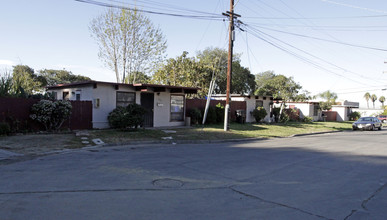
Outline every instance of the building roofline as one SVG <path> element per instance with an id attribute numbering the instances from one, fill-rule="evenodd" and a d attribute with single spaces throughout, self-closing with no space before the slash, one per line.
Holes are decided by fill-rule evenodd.
<path id="1" fill-rule="evenodd" d="M 96 87 L 97 84 L 112 85 L 117 87 L 122 86 L 128 87 L 132 87 L 137 91 L 146 91 L 161 92 L 165 92 L 167 88 L 168 89 L 175 92 L 181 92 L 179 91 L 186 93 L 197 93 L 197 91 L 201 89 L 199 88 L 192 87 L 174 86 L 167 85 L 147 84 L 135 84 L 115 83 L 111 82 L 95 81 L 85 81 L 81 82 L 77 82 L 66 84 L 61 84 L 45 87 L 48 89 L 53 89 L 72 88 L 80 86 L 91 85 L 92 85 Z"/>

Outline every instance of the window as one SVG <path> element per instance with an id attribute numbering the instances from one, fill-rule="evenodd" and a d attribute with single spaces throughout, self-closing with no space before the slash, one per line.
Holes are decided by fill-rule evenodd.
<path id="1" fill-rule="evenodd" d="M 171 121 L 184 121 L 184 96 L 182 95 L 171 95 Z"/>
<path id="2" fill-rule="evenodd" d="M 81 90 L 76 90 L 76 100 L 79 101 L 81 100 Z"/>
<path id="3" fill-rule="evenodd" d="M 52 91 L 51 94 L 52 97 L 56 100 L 57 100 L 57 92 Z"/>
<path id="4" fill-rule="evenodd" d="M 259 100 L 256 100 L 256 107 L 255 105 L 256 109 L 258 107 L 263 107 L 263 101 Z"/>
<path id="5" fill-rule="evenodd" d="M 95 99 L 94 100 L 94 108 L 99 108 L 100 106 L 100 100 L 101 99 L 97 98 Z"/>
<path id="6" fill-rule="evenodd" d="M 312 105 L 314 106 L 313 111 L 313 116 L 318 116 L 319 105 L 317 104 Z"/>
<path id="7" fill-rule="evenodd" d="M 69 92 L 67 91 L 68 92 L 63 92 L 63 100 L 69 100 Z"/>
<path id="8" fill-rule="evenodd" d="M 135 102 L 135 93 L 133 92 L 117 92 L 116 95 L 116 104 L 117 108 L 119 106 L 125 107 L 129 105 L 130 104 L 134 104 Z"/>

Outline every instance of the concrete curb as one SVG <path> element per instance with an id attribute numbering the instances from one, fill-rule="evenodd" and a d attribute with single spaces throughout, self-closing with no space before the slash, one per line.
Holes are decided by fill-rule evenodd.
<path id="1" fill-rule="evenodd" d="M 264 140 L 268 140 L 272 138 L 242 138 L 240 139 L 234 139 L 212 140 L 164 140 L 142 141 L 136 141 L 117 143 L 107 143 L 99 145 L 91 146 L 86 146 L 81 148 L 71 149 L 66 149 L 47 152 L 42 153 L 34 155 L 30 155 L 18 154 L 11 152 L 13 155 L 9 157 L 5 158 L 0 157 L 0 161 L 10 160 L 14 160 L 18 161 L 18 159 L 26 157 L 27 158 L 34 158 L 51 155 L 58 154 L 62 154 L 69 153 L 77 151 L 87 151 L 99 149 L 106 147 L 106 148 L 115 147 L 125 146 L 152 145 L 151 147 L 155 145 L 165 145 L 188 144 L 208 144 L 212 143 L 216 144 L 223 143 L 234 143 L 259 141 Z M 275 138 L 292 138 L 306 136 L 325 134 L 342 132 L 344 131 L 329 131 L 325 132 L 319 132 L 311 133 L 297 134 L 286 137 L 272 137 Z"/>

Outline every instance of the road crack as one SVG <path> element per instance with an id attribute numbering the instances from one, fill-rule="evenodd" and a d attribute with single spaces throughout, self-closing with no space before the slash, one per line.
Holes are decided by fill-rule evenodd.
<path id="1" fill-rule="evenodd" d="M 303 213 L 306 214 L 317 217 L 323 219 L 331 220 L 331 219 L 324 216 L 323 216 L 306 211 L 299 208 L 294 207 L 284 204 L 273 201 L 267 200 L 254 195 L 250 194 L 234 189 L 233 186 L 230 186 L 229 189 L 233 191 L 246 197 L 247 197 L 259 200 L 263 202 L 269 203 L 272 204 L 283 207 L 295 210 Z"/>
<path id="2" fill-rule="evenodd" d="M 387 187 L 387 183 L 386 183 L 380 187 L 369 197 L 362 202 L 361 206 L 363 209 L 368 211 L 367 207 L 367 203 L 370 201 L 382 191 Z"/>

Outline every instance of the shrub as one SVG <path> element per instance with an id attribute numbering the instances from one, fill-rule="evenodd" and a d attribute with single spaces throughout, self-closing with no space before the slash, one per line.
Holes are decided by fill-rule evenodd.
<path id="1" fill-rule="evenodd" d="M 279 115 L 280 117 L 280 108 L 278 107 L 274 107 L 272 110 L 272 111 L 274 118 L 275 122 L 279 122 L 279 117 L 280 119 Z"/>
<path id="2" fill-rule="evenodd" d="M 58 130 L 62 125 L 65 120 L 69 119 L 71 112 L 72 106 L 70 102 L 65 100 L 49 101 L 51 100 L 42 100 L 32 106 L 30 118 L 43 124 L 48 132 L 49 131 Z"/>
<path id="3" fill-rule="evenodd" d="M 225 109 L 224 105 L 223 105 L 220 103 L 218 103 L 215 108 L 216 116 L 216 123 L 222 123 L 224 120 Z"/>
<path id="4" fill-rule="evenodd" d="M 130 127 L 134 127 L 136 130 L 139 126 L 143 125 L 144 120 L 144 116 L 147 110 L 140 105 L 133 103 L 135 104 L 129 104 L 126 108 L 128 115 L 128 126 Z"/>
<path id="5" fill-rule="evenodd" d="M 206 122 L 208 124 L 216 124 L 217 122 L 217 118 L 216 109 L 213 107 L 209 107 L 207 115 Z"/>
<path id="6" fill-rule="evenodd" d="M 361 117 L 361 113 L 359 112 L 352 112 L 349 116 L 349 117 L 351 121 L 355 121 Z"/>
<path id="7" fill-rule="evenodd" d="M 264 120 L 265 116 L 266 118 L 267 112 L 264 107 L 257 107 L 257 108 L 253 110 L 252 114 L 258 124 L 263 118 Z"/>
<path id="8" fill-rule="evenodd" d="M 196 124 L 200 123 L 201 117 L 202 119 L 202 114 L 200 110 L 196 108 L 192 108 L 194 109 L 189 109 L 187 112 L 187 116 L 190 117 L 191 117 L 191 122 L 192 124 Z"/>
<path id="9" fill-rule="evenodd" d="M 4 122 L 1 122 L 0 125 L 0 135 L 7 135 L 9 134 L 11 130 L 9 124 Z"/>
<path id="10" fill-rule="evenodd" d="M 130 104 L 126 107 L 118 107 L 111 112 L 109 113 L 108 117 L 109 125 L 113 128 L 119 128 L 121 129 L 132 128 L 136 129 L 143 124 L 146 111 L 143 107 L 137 104 Z"/>
<path id="11" fill-rule="evenodd" d="M 308 116 L 307 116 L 303 118 L 303 122 L 309 123 L 313 122 L 313 118 Z"/>
<path id="12" fill-rule="evenodd" d="M 290 121 L 290 117 L 289 116 L 286 112 L 287 111 L 282 111 L 282 113 L 280 119 L 281 124 L 282 123 L 286 123 Z"/>
<path id="13" fill-rule="evenodd" d="M 108 118 L 109 123 L 110 127 L 115 128 L 126 128 L 127 126 L 127 122 L 125 118 L 127 114 L 126 108 L 124 107 L 119 106 L 111 112 L 109 113 Z"/>

